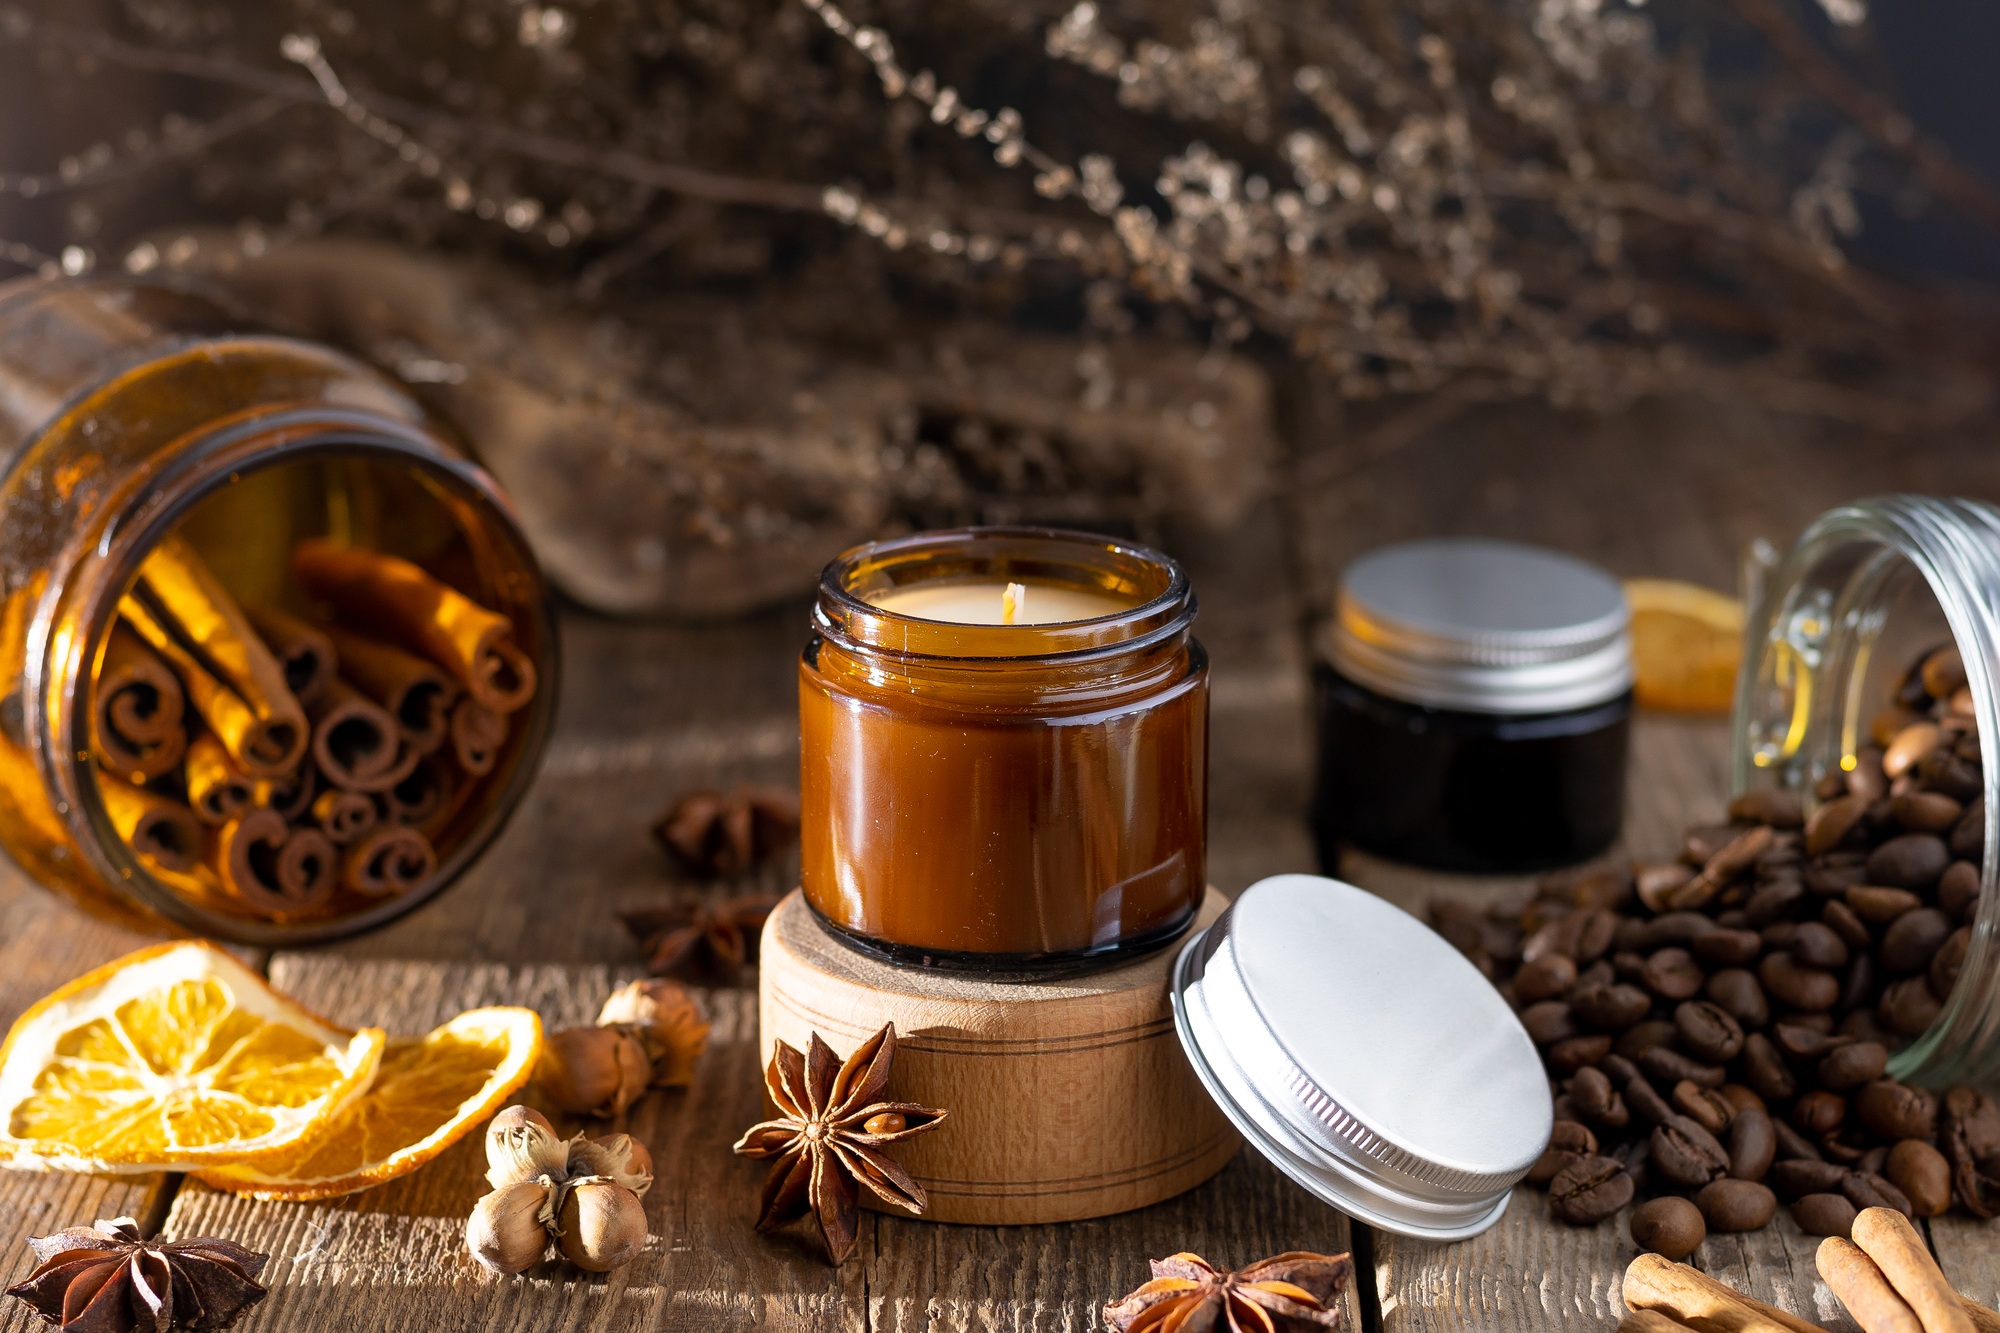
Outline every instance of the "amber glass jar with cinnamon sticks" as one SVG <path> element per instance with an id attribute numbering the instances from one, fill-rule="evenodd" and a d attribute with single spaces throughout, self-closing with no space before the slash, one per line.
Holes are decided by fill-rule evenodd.
<path id="1" fill-rule="evenodd" d="M 803 894 L 820 917 L 860 947 L 915 964 L 1007 969 L 1128 955 L 1171 940 L 1193 919 L 1205 888 L 1207 657 L 1190 632 L 1196 604 L 1183 572 L 1162 554 L 1111 539 L 1037 529 L 970 529 L 930 533 L 860 547 L 831 564 L 822 578 L 811 639 L 800 663 Z"/>
<path id="2" fill-rule="evenodd" d="M 455 879 L 492 838 L 525 789 L 552 719 L 557 647 L 544 585 L 525 540 L 495 484 L 392 379 L 332 349 L 259 331 L 213 292 L 171 281 L 111 277 L 20 281 L 0 288 L 0 845 L 35 878 L 101 915 L 251 943 L 290 944 L 354 933 L 404 913 Z"/>

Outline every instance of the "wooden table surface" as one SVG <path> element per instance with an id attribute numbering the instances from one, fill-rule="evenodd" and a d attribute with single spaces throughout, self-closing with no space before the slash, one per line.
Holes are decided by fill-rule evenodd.
<path id="1" fill-rule="evenodd" d="M 1246 1150 L 1215 1180 L 1179 1199 L 1124 1216 L 1071 1225 L 1013 1228 L 947 1226 L 864 1215 L 856 1258 L 832 1270 L 799 1238 L 760 1239 L 751 1228 L 762 1165 L 733 1158 L 727 1146 L 761 1111 L 753 988 L 702 991 L 716 1028 L 693 1089 L 650 1095 L 629 1126 L 653 1147 L 659 1178 L 646 1203 L 653 1239 L 638 1263 L 601 1279 L 553 1265 L 518 1281 L 485 1280 L 461 1248 L 462 1221 L 483 1187 L 476 1138 L 413 1176 L 351 1198 L 310 1205 L 250 1203 L 172 1178 L 0 1174 L 0 1282 L 30 1267 L 24 1236 L 124 1213 L 173 1235 L 218 1234 L 270 1253 L 271 1296 L 238 1326 L 246 1330 L 659 1328 L 1090 1329 L 1103 1304 L 1144 1280 L 1146 1259 L 1189 1249 L 1232 1268 L 1285 1249 L 1354 1250 L 1358 1276 L 1347 1314 L 1363 1330 L 1610 1329 L 1620 1309 L 1618 1278 L 1635 1251 L 1621 1222 L 1583 1231 L 1553 1225 L 1541 1195 L 1524 1189 L 1492 1231 L 1460 1245 L 1421 1244 L 1352 1225 Z M 1681 404 L 1598 420 L 1518 406 L 1449 420 L 1352 414 L 1308 388 L 1288 395 L 1293 445 L 1280 495 L 1233 535 L 1169 534 L 1202 599 L 1200 631 L 1214 658 L 1211 878 L 1230 893 L 1269 873 L 1314 867 L 1303 811 L 1311 773 L 1306 642 L 1346 558 L 1383 541 L 1445 532 L 1514 537 L 1579 551 L 1623 575 L 1674 575 L 1729 587 L 1743 545 L 1761 535 L 1783 545 L 1817 512 L 1845 498 L 1894 489 L 2000 497 L 2000 456 L 1971 440 L 1915 445 L 1835 440 L 1809 425 Z M 696 785 L 795 781 L 793 658 L 804 633 L 804 603 L 712 627 L 628 625 L 567 613 L 561 718 L 539 781 L 505 836 L 462 883 L 400 924 L 342 946 L 261 958 L 273 983 L 338 1020 L 417 1033 L 469 1005 L 530 1004 L 553 1026 L 588 1021 L 613 982 L 639 974 L 638 955 L 612 913 L 679 889 L 645 827 L 674 794 Z M 1684 824 L 1720 814 L 1727 734 L 1721 721 L 1644 717 L 1638 722 L 1624 851 L 1661 855 Z M 146 941 L 79 916 L 7 868 L 0 875 L 0 1023 L 56 984 Z M 1757 1295 L 1836 1329 L 1851 1328 L 1813 1272 L 1812 1245 L 1783 1215 L 1764 1233 L 1710 1239 L 1694 1261 Z M 1930 1225 L 1948 1274 L 1979 1300 L 2000 1304 L 2000 1232 L 1956 1218 Z M 1504 886 L 1348 858 L 1346 875 L 1413 908 L 1433 893 L 1489 894 Z M 5 1303 L 0 1331 L 38 1326 L 24 1305 Z"/>

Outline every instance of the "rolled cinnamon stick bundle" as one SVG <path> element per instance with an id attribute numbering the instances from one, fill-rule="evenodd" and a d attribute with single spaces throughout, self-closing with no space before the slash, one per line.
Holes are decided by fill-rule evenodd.
<path id="1" fill-rule="evenodd" d="M 1916 1316 L 1925 1333 L 1975 1333 L 1974 1323 L 1911 1222 L 1895 1209 L 1871 1206 L 1858 1213 L 1851 1231 L 1854 1244 L 1869 1258 Z"/>
<path id="2" fill-rule="evenodd" d="M 459 690 L 435 664 L 396 647 L 337 626 L 328 626 L 325 632 L 339 656 L 341 677 L 392 714 L 405 740 L 424 754 L 438 749 L 447 738 L 449 713 Z"/>
<path id="3" fill-rule="evenodd" d="M 408 825 L 386 825 L 363 837 L 347 849 L 342 865 L 341 880 L 351 890 L 373 897 L 385 897 L 409 891 L 421 886 L 436 870 L 435 849 L 422 833 Z"/>
<path id="4" fill-rule="evenodd" d="M 99 782 L 99 790 L 115 830 L 133 851 L 170 871 L 186 872 L 196 867 L 205 841 L 202 826 L 188 806 L 116 778 Z"/>
<path id="5" fill-rule="evenodd" d="M 350 624 L 377 630 L 445 668 L 477 701 L 503 715 L 517 710 L 533 697 L 536 685 L 535 666 L 512 640 L 513 626 L 505 616 L 486 609 L 408 561 L 378 552 L 335 546 L 321 539 L 302 541 L 293 551 L 294 572 L 309 595 L 333 605 Z"/>
<path id="6" fill-rule="evenodd" d="M 237 769 L 219 740 L 212 733 L 202 732 L 188 747 L 184 776 L 189 805 L 196 816 L 207 824 L 218 825 L 242 814 L 257 804 L 257 783 Z"/>
<path id="7" fill-rule="evenodd" d="M 295 739 L 301 753 L 307 737 L 302 718 L 296 729 L 288 723 L 267 725 L 236 695 L 175 639 L 151 608 L 130 593 L 120 601 L 120 616 L 171 666 L 180 679 L 189 702 L 220 741 L 241 771 L 258 778 L 278 778 L 287 774 L 296 763 L 275 763 L 266 758 L 280 739 L 288 745 Z"/>
<path id="8" fill-rule="evenodd" d="M 408 748 L 390 714 L 337 677 L 326 684 L 312 710 L 312 754 L 318 772 L 333 785 L 349 789 L 375 789 L 365 785 L 389 775 Z"/>
<path id="9" fill-rule="evenodd" d="M 130 627 L 118 622 L 111 630 L 93 690 L 90 720 L 93 753 L 100 768 L 133 782 L 163 776 L 181 761 L 187 741 L 184 724 L 185 698 L 179 679 Z"/>
<path id="10" fill-rule="evenodd" d="M 258 781 L 254 790 L 255 804 L 275 810 L 289 824 L 297 823 L 305 817 L 319 789 L 313 765 L 309 760 L 284 778 Z"/>
<path id="11" fill-rule="evenodd" d="M 1708 1333 L 1826 1333 L 1818 1326 L 1753 1299 L 1684 1264 L 1674 1263 L 1657 1254 L 1642 1253 L 1628 1267 L 1621 1292 L 1627 1305 L 1634 1310 L 1651 1309 Z"/>
<path id="12" fill-rule="evenodd" d="M 278 662 L 288 688 L 301 706 L 310 707 L 337 672 L 337 658 L 331 639 L 310 622 L 275 608 L 247 607 L 244 612 Z"/>
<path id="13" fill-rule="evenodd" d="M 330 788 L 316 796 L 311 807 L 312 817 L 322 832 L 337 846 L 344 846 L 374 829 L 380 821 L 375 798 L 360 792 Z"/>
<path id="14" fill-rule="evenodd" d="M 406 779 L 381 793 L 387 817 L 392 822 L 411 825 L 422 825 L 441 809 L 450 790 L 450 775 L 435 756 L 426 756 Z"/>
<path id="15" fill-rule="evenodd" d="M 226 733 L 221 736 L 242 768 L 256 776 L 274 776 L 297 765 L 308 739 L 304 710 L 290 692 L 282 669 L 235 601 L 185 541 L 170 535 L 149 551 L 141 566 L 139 585 L 198 656 L 243 702 L 257 722 L 241 739 L 242 752 Z"/>
<path id="16" fill-rule="evenodd" d="M 471 776 L 483 776 L 491 771 L 507 738 L 508 724 L 505 718 L 468 696 L 460 700 L 451 712 L 449 730 L 454 754 L 461 769 Z"/>
<path id="17" fill-rule="evenodd" d="M 1821 1276 L 1864 1333 L 1925 1333 L 1924 1327 L 1910 1306 L 1900 1297 L 1871 1258 L 1851 1242 L 1839 1236 L 1828 1236 L 1820 1243 L 1815 1262 Z"/>
<path id="18" fill-rule="evenodd" d="M 226 823 L 215 832 L 212 865 L 226 892 L 258 914 L 271 917 L 289 917 L 321 909 L 332 898 L 338 883 L 339 856 L 328 839 L 315 828 L 289 828 L 275 811 L 260 807 Z"/>

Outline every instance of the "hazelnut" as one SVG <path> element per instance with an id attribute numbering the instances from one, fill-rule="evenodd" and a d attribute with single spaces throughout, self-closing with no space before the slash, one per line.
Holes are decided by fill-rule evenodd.
<path id="1" fill-rule="evenodd" d="M 653 1069 L 642 1042 L 622 1029 L 609 1027 L 587 1027 L 562 1030 L 548 1037 L 535 1080 L 559 1110 L 569 1114 L 609 1117 L 620 1114 L 645 1092 Z"/>
<path id="2" fill-rule="evenodd" d="M 568 1145 L 568 1171 L 575 1177 L 598 1176 L 607 1177 L 642 1198 L 653 1182 L 652 1156 L 645 1145 L 630 1135 L 619 1133 L 596 1138 L 577 1138 Z"/>
<path id="3" fill-rule="evenodd" d="M 545 1116 L 527 1106 L 515 1105 L 503 1109 L 490 1122 L 486 1133 L 487 1181 L 494 1189 L 548 1175 L 559 1181 L 565 1177 L 567 1149 Z"/>
<path id="4" fill-rule="evenodd" d="M 491 1271 L 501 1274 L 516 1274 L 540 1261 L 549 1245 L 548 1224 L 552 1217 L 550 1184 L 538 1179 L 508 1184 L 484 1196 L 474 1208 L 466 1223 L 466 1245 L 474 1258 Z"/>
<path id="5" fill-rule="evenodd" d="M 563 1254 L 579 1267 L 592 1272 L 605 1272 L 631 1261 L 643 1250 L 648 1236 L 646 1214 L 636 1194 L 607 1177 L 588 1177 L 575 1181 L 568 1190 L 560 1212 L 559 1241 Z"/>
<path id="6" fill-rule="evenodd" d="M 624 1027 L 643 1043 L 653 1066 L 651 1080 L 654 1086 L 686 1086 L 692 1082 L 693 1063 L 703 1050 L 710 1030 L 688 990 L 673 981 L 643 978 L 623 985 L 608 997 L 598 1017 L 599 1025 Z"/>

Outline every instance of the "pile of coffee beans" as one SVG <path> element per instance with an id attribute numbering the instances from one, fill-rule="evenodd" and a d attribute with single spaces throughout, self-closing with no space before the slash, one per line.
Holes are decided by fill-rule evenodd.
<path id="1" fill-rule="evenodd" d="M 1630 1222 L 1639 1245 L 1679 1259 L 1711 1232 L 1762 1228 L 1783 1202 L 1804 1231 L 1845 1236 L 1859 1208 L 1884 1205 L 1918 1218 L 1958 1205 L 1982 1219 L 2000 1211 L 2000 1106 L 1969 1087 L 1938 1095 L 1885 1076 L 1889 1053 L 1930 1026 L 1953 989 L 1968 949 L 1985 843 L 1981 750 L 1958 652 L 1945 647 L 1912 666 L 1852 767 L 1819 783 L 1810 813 L 1798 793 L 1765 788 L 1736 798 L 1727 825 L 1691 829 L 1678 861 L 1550 876 L 1529 899 L 1482 909 L 1448 901 L 1432 905 L 1432 923 L 1502 988 L 1541 1052 L 1555 1093 L 1555 1134 L 1527 1180 L 1547 1188 L 1553 1216 L 1575 1225 L 1600 1223 L 1646 1195 Z"/>

